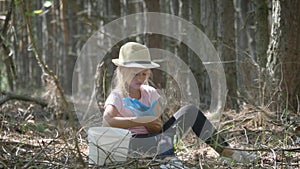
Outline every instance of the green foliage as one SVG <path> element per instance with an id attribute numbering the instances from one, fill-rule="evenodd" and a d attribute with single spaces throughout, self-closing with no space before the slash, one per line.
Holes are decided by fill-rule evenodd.
<path id="1" fill-rule="evenodd" d="M 17 5 L 21 4 L 21 0 L 14 0 L 15 5 Z"/>
<path id="2" fill-rule="evenodd" d="M 45 133 L 47 128 L 48 128 L 47 125 L 46 125 L 42 123 L 38 123 L 34 125 L 35 129 L 39 132 L 41 133 Z"/>
<path id="3" fill-rule="evenodd" d="M 28 16 L 34 16 L 36 14 L 33 12 L 27 12 L 29 11 L 25 12 L 25 15 Z"/>

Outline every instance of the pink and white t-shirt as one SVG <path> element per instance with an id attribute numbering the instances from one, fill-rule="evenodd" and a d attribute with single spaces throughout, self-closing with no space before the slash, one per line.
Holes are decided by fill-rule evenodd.
<path id="1" fill-rule="evenodd" d="M 116 90 L 113 90 L 110 94 L 106 100 L 104 108 L 108 105 L 112 105 L 116 107 L 119 113 L 117 116 L 120 117 L 135 117 L 135 115 L 131 110 L 127 109 L 123 106 L 124 102 L 123 103 L 123 98 L 120 92 Z M 155 88 L 152 87 L 148 85 L 142 85 L 140 89 L 141 89 L 141 98 L 138 100 L 142 103 L 148 106 L 155 100 L 158 100 L 160 96 Z M 138 127 L 129 128 L 129 129 L 133 135 L 136 134 L 147 134 L 149 133 L 147 129 L 143 126 L 136 126 Z"/>

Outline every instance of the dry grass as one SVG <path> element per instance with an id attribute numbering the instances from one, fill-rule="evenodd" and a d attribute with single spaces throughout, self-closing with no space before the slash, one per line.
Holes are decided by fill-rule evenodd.
<path id="1" fill-rule="evenodd" d="M 243 108 L 241 112 L 237 114 L 231 111 L 224 113 L 220 124 L 221 134 L 227 138 L 231 145 L 235 148 L 239 148 L 243 146 L 248 151 L 257 155 L 260 159 L 253 163 L 247 164 L 237 163 L 219 158 L 218 154 L 204 143 L 195 138 L 192 133 L 188 133 L 187 135 L 179 145 L 176 153 L 178 158 L 182 160 L 185 165 L 190 168 L 290 168 L 300 168 L 300 150 L 299 135 L 293 130 L 299 122 L 298 114 L 290 112 L 286 118 L 279 118 L 272 112 L 248 105 Z M 78 135 L 75 137 L 71 136 L 72 130 L 67 121 L 62 122 L 64 130 L 60 130 L 57 126 L 55 121 L 51 120 L 50 115 L 39 106 L 20 102 L 8 102 L 0 107 L 0 113 L 1 123 L 0 127 L 1 131 L 0 142 L 0 168 L 87 168 L 88 164 L 88 145 L 85 131 L 80 131 L 80 125 L 78 125 Z M 102 168 L 159 168 L 160 164 L 165 164 L 169 162 L 169 158 L 163 159 L 155 158 L 129 159 L 126 163 L 108 165 Z M 83 166 L 78 160 L 78 155 L 74 145 L 74 138 L 78 139 L 79 144 L 82 154 L 87 166 Z M 64 142 L 62 136 L 66 136 L 68 143 Z M 90 165 L 89 168 L 101 168 L 99 167 Z"/>

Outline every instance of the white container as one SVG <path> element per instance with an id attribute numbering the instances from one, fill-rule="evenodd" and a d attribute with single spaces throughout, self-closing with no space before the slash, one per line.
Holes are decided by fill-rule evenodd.
<path id="1" fill-rule="evenodd" d="M 109 127 L 91 127 L 88 131 L 89 153 L 89 163 L 91 164 L 95 164 L 101 166 L 105 164 L 111 163 L 115 162 L 126 161 L 128 153 L 130 138 L 131 138 L 131 134 L 129 130 L 117 128 Z"/>

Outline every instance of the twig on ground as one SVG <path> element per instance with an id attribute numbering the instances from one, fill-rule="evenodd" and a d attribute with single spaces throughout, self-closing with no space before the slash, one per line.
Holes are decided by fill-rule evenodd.
<path id="1" fill-rule="evenodd" d="M 42 107 L 46 107 L 48 104 L 48 103 L 40 98 L 35 98 L 30 96 L 14 94 L 15 93 L 6 92 L 2 91 L 1 94 L 3 95 L 1 100 L 0 101 L 0 106 L 6 102 L 10 100 L 18 100 L 30 102 L 33 102 L 42 106 Z"/>
<path id="2" fill-rule="evenodd" d="M 42 154 L 42 152 L 46 151 L 44 150 L 46 149 L 42 147 L 40 151 L 27 163 L 23 166 L 23 168 L 27 168 L 36 158 Z M 51 140 L 48 144 L 47 146 L 51 145 L 53 142 L 53 140 Z"/>

